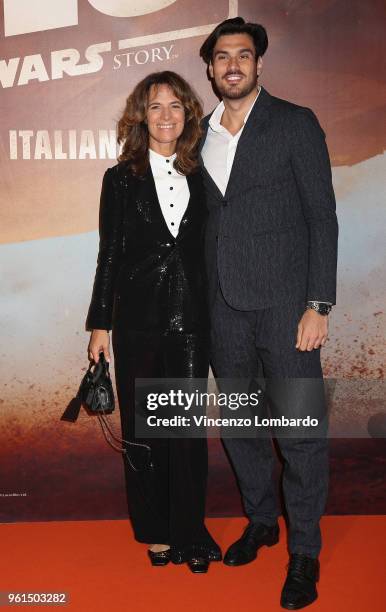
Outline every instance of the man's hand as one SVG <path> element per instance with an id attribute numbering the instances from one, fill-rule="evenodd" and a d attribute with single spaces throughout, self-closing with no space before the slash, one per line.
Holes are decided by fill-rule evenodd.
<path id="1" fill-rule="evenodd" d="M 302 351 L 311 351 L 324 345 L 327 339 L 328 329 L 328 316 L 319 314 L 319 313 L 312 309 L 307 309 L 303 315 L 298 325 L 298 331 L 297 335 L 296 348 Z"/>

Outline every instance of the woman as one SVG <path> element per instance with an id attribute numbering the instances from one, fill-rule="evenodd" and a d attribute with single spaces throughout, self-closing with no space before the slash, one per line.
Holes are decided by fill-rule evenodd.
<path id="1" fill-rule="evenodd" d="M 221 551 L 206 529 L 204 523 L 207 465 L 207 438 L 136 439 L 134 433 L 134 378 L 206 378 L 208 374 L 208 320 L 203 273 L 202 239 L 205 210 L 202 181 L 197 156 L 202 108 L 196 96 L 186 81 L 172 71 L 152 73 L 139 83 L 128 98 L 125 110 L 118 124 L 118 141 L 122 146 L 118 164 L 105 172 L 103 181 L 100 208 L 100 245 L 93 292 L 85 327 L 92 332 L 89 345 L 89 358 L 97 362 L 102 350 L 109 361 L 109 332 L 111 328 L 123 439 L 148 444 L 155 469 L 153 479 L 147 470 L 133 470 L 135 459 L 124 461 L 129 510 L 136 540 L 147 544 L 152 565 L 187 562 L 193 572 L 206 572 L 211 560 L 221 560 Z M 136 449 L 129 447 L 129 455 Z"/>

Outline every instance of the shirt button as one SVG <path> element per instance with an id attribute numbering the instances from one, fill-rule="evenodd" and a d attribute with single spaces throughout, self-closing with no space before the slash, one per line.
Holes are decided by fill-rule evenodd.
<path id="1" fill-rule="evenodd" d="M 175 204 L 170 204 L 170 207 L 173 207 L 174 205 Z"/>
<path id="2" fill-rule="evenodd" d="M 172 174 L 171 171 L 168 171 L 168 174 L 171 175 Z"/>
<path id="3" fill-rule="evenodd" d="M 168 189 L 173 190 L 173 187 L 172 186 Z"/>
<path id="4" fill-rule="evenodd" d="M 168 159 L 166 159 L 166 163 L 169 163 L 171 161 Z"/>
<path id="5" fill-rule="evenodd" d="M 171 222 L 171 225 L 174 226 L 175 225 L 174 222 Z"/>

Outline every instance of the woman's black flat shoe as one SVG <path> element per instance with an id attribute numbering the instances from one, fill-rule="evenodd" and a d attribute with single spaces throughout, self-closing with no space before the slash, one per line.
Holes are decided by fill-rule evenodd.
<path id="1" fill-rule="evenodd" d="M 220 548 L 214 541 L 213 545 L 204 544 L 194 545 L 194 556 L 191 547 L 184 549 L 177 549 L 172 547 L 171 557 L 171 561 L 175 564 L 181 564 L 188 561 L 191 556 L 204 557 L 207 561 L 212 562 L 218 562 L 222 560 L 222 553 Z"/>
<path id="2" fill-rule="evenodd" d="M 215 543 L 212 544 L 214 545 L 202 545 L 201 549 L 209 561 L 212 562 L 212 561 L 217 562 L 222 561 L 222 552 L 219 546 Z"/>
<path id="3" fill-rule="evenodd" d="M 203 557 L 190 557 L 192 558 L 188 559 L 187 564 L 192 573 L 206 573 L 208 570 L 210 562 L 209 562 L 207 558 Z"/>
<path id="4" fill-rule="evenodd" d="M 170 561 L 170 549 L 164 551 L 158 552 L 154 552 L 149 549 L 148 550 L 148 555 L 153 566 L 163 566 L 167 565 Z"/>

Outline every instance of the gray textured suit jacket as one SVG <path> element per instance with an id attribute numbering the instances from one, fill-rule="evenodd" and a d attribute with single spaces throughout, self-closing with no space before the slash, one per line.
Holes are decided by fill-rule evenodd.
<path id="1" fill-rule="evenodd" d="M 317 300 L 335 303 L 338 229 L 329 157 L 324 134 L 315 115 L 311 110 L 272 96 L 263 88 L 248 118 L 239 141 L 225 196 L 223 196 L 205 168 L 203 170 L 209 213 L 205 245 L 210 301 L 214 299 L 219 282 L 228 305 L 240 310 L 255 310 L 294 300 Z M 203 119 L 204 132 L 200 148 L 205 141 L 210 115 Z"/>

